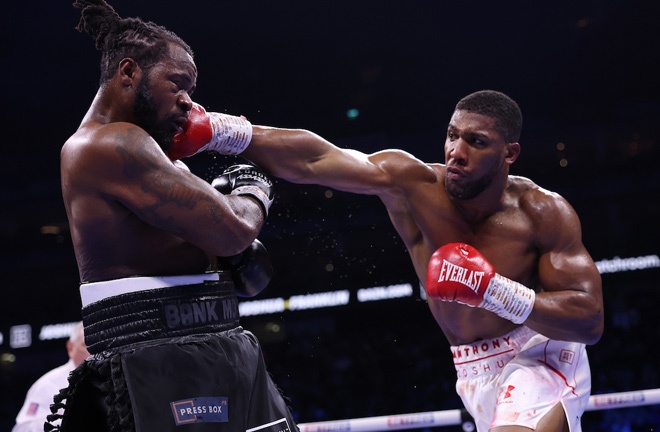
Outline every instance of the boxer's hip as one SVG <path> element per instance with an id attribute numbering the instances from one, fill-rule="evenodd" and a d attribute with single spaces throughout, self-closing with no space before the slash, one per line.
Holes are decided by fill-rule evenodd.
<path id="1" fill-rule="evenodd" d="M 199 334 L 219 332 L 238 327 L 239 323 L 238 303 L 230 273 L 221 272 L 198 275 L 166 277 L 129 278 L 81 285 L 81 296 L 83 304 L 82 314 L 85 327 L 85 339 L 89 352 L 93 354 L 112 349 L 160 338 L 169 338 Z"/>

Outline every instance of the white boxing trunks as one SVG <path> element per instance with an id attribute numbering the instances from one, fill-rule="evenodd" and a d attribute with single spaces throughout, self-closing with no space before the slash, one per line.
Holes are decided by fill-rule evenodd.
<path id="1" fill-rule="evenodd" d="M 474 419 L 478 432 L 485 432 L 494 427 L 512 425 L 535 429 L 539 421 L 558 403 L 562 404 L 571 432 L 581 432 L 580 420 L 589 400 L 591 388 L 591 377 L 585 344 L 552 340 L 526 327 L 522 326 L 507 334 L 490 340 L 481 340 L 468 345 L 452 346 L 451 350 L 458 376 L 456 389 L 466 409 Z"/>

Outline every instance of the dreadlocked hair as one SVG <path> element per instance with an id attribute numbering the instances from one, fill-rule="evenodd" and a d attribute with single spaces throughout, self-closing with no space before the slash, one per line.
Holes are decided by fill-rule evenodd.
<path id="1" fill-rule="evenodd" d="M 75 0 L 72 6 L 81 9 L 81 18 L 76 28 L 80 32 L 87 32 L 95 41 L 95 47 L 102 52 L 100 67 L 101 71 L 100 84 L 105 83 L 113 76 L 117 69 L 120 61 L 125 58 L 132 58 L 143 70 L 147 71 L 167 56 L 169 43 L 175 43 L 181 46 L 193 57 L 193 51 L 181 38 L 171 31 L 150 21 L 146 22 L 139 18 L 121 18 L 112 7 L 104 0 Z"/>

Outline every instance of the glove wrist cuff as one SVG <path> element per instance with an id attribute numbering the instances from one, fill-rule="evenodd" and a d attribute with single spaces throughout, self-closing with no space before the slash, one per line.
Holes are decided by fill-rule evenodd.
<path id="1" fill-rule="evenodd" d="M 268 212 L 273 200 L 269 198 L 268 194 L 264 190 L 258 186 L 252 185 L 242 185 L 232 190 L 231 195 L 249 195 L 257 199 L 262 206 L 266 217 L 268 216 Z"/>
<path id="2" fill-rule="evenodd" d="M 480 307 L 495 313 L 501 317 L 509 320 L 516 324 L 522 324 L 527 318 L 532 311 L 535 299 L 535 291 L 521 284 L 496 273 L 490 281 L 488 286 L 485 291 L 483 300 L 479 306 Z"/>
<path id="3" fill-rule="evenodd" d="M 212 130 L 212 140 L 202 149 L 216 152 L 225 155 L 236 155 L 241 153 L 247 148 L 251 141 L 252 135 L 252 127 L 251 123 L 243 118 L 214 112 L 208 113 Z"/>

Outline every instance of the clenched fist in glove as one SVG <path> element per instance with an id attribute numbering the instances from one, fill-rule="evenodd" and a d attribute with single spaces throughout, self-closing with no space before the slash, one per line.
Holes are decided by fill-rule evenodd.
<path id="1" fill-rule="evenodd" d="M 531 313 L 535 299 L 535 292 L 521 284 L 498 274 L 495 269 L 478 250 L 471 246 L 463 243 L 450 243 L 438 249 L 432 256 L 429 262 L 427 271 L 426 290 L 428 296 L 437 300 L 458 302 L 473 307 L 479 307 L 490 311 L 517 324 L 523 323 Z"/>
<path id="2" fill-rule="evenodd" d="M 194 102 L 187 121 L 182 128 L 182 131 L 174 135 L 172 146 L 166 153 L 171 160 L 176 160 L 190 156 L 206 150 L 213 151 L 226 155 L 235 155 L 241 153 L 249 145 L 252 135 L 252 125 L 244 118 L 206 111 L 201 105 Z"/>
<path id="3" fill-rule="evenodd" d="M 222 175 L 213 180 L 212 185 L 214 188 L 224 194 L 245 195 L 251 195 L 261 203 L 266 216 L 273 201 L 273 185 L 271 180 L 262 172 L 257 167 L 246 164 L 238 164 L 230 167 L 225 170 Z"/>
<path id="4" fill-rule="evenodd" d="M 236 255 L 229 257 L 218 257 L 218 269 L 231 272 L 235 287 L 238 296 L 243 297 L 253 297 L 260 293 L 268 284 L 272 278 L 273 270 L 268 252 L 265 247 L 259 240 L 255 239 L 251 245 L 244 251 Z"/>

